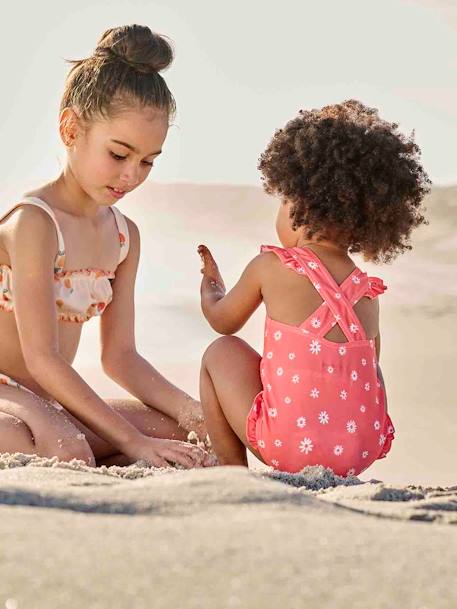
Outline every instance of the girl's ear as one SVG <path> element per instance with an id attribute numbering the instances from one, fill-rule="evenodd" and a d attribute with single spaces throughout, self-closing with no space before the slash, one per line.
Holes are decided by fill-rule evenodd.
<path id="1" fill-rule="evenodd" d="M 81 131 L 81 125 L 79 119 L 79 117 L 73 108 L 67 107 L 60 113 L 59 122 L 59 130 L 63 143 L 67 146 L 72 146 L 77 137 Z"/>

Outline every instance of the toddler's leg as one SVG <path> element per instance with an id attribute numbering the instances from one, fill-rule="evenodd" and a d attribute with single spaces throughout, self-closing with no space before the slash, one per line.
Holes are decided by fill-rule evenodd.
<path id="1" fill-rule="evenodd" d="M 224 336 L 213 342 L 206 351 L 203 357 L 200 378 L 200 397 L 212 446 L 221 465 L 247 465 L 246 447 L 262 461 L 260 454 L 250 446 L 245 433 L 246 419 L 256 394 L 262 389 L 259 371 L 260 355 L 240 338 L 232 336 Z"/>

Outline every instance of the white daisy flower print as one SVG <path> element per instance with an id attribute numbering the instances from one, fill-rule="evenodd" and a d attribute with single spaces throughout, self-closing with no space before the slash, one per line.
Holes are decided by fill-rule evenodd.
<path id="1" fill-rule="evenodd" d="M 364 366 L 366 366 L 367 362 L 368 361 L 364 358 L 361 359 L 361 364 Z"/>
<path id="2" fill-rule="evenodd" d="M 364 389 L 367 391 L 371 390 L 370 389 L 370 384 L 368 381 L 366 384 L 365 382 Z"/>
<path id="3" fill-rule="evenodd" d="M 272 388 L 271 384 L 267 384 L 267 389 L 270 393 L 271 392 Z"/>
<path id="4" fill-rule="evenodd" d="M 321 287 L 320 283 L 316 282 L 318 283 L 313 283 L 314 286 L 317 291 L 319 291 Z"/>
<path id="5" fill-rule="evenodd" d="M 313 446 L 312 442 L 310 438 L 304 438 L 300 443 L 299 448 L 300 452 L 304 452 L 307 454 L 313 450 Z"/>
<path id="6" fill-rule="evenodd" d="M 347 421 L 346 428 L 349 433 L 355 433 L 357 429 L 357 425 L 355 421 L 353 420 Z"/>
<path id="7" fill-rule="evenodd" d="M 380 428 L 380 423 L 377 419 L 374 423 L 374 428 L 375 430 L 379 430 Z"/>
<path id="8" fill-rule="evenodd" d="M 356 333 L 358 330 L 359 329 L 357 324 L 353 323 L 352 322 L 350 326 L 350 330 L 352 333 Z"/>
<path id="9" fill-rule="evenodd" d="M 335 455 L 340 456 L 343 452 L 343 446 L 339 445 L 337 445 L 334 447 L 334 451 L 333 451 Z"/>
<path id="10" fill-rule="evenodd" d="M 317 354 L 320 352 L 321 348 L 320 342 L 317 340 L 312 340 L 310 345 L 310 349 L 311 353 L 316 354 Z"/>
<path id="11" fill-rule="evenodd" d="M 340 355 L 344 356 L 346 352 L 346 348 L 344 346 L 340 346 L 338 350 Z"/>
<path id="12" fill-rule="evenodd" d="M 301 330 L 303 334 L 309 334 L 309 331 L 303 328 L 302 330 Z"/>
<path id="13" fill-rule="evenodd" d="M 279 461 L 274 459 L 272 459 L 272 465 L 276 467 L 279 467 Z"/>
<path id="14" fill-rule="evenodd" d="M 378 406 L 380 402 L 379 403 L 379 398 L 377 397 L 376 396 L 375 401 Z"/>
<path id="15" fill-rule="evenodd" d="M 261 368 L 261 376 L 264 376 L 265 374 L 265 372 L 264 368 Z"/>
<path id="16" fill-rule="evenodd" d="M 332 366 L 328 366 L 328 368 L 327 369 L 330 374 L 334 372 L 334 368 Z"/>
<path id="17" fill-rule="evenodd" d="M 296 422 L 297 426 L 297 427 L 302 428 L 306 426 L 306 418 L 304 417 L 299 417 Z"/>
<path id="18" fill-rule="evenodd" d="M 363 451 L 362 455 L 362 459 L 363 457 L 364 459 L 368 457 L 369 452 L 367 451 Z"/>
<path id="19" fill-rule="evenodd" d="M 319 319 L 320 318 L 314 317 L 311 322 L 311 325 L 315 328 L 319 328 L 321 325 L 321 323 Z"/>
<path id="20" fill-rule="evenodd" d="M 358 276 L 354 275 L 353 274 L 352 279 L 353 283 L 358 284 L 360 284 L 360 278 Z"/>
<path id="21" fill-rule="evenodd" d="M 341 316 L 338 314 L 334 314 L 334 317 L 336 321 L 341 321 Z"/>
<path id="22" fill-rule="evenodd" d="M 278 376 L 282 376 L 284 371 L 282 367 L 278 367 L 276 371 L 276 373 Z"/>
<path id="23" fill-rule="evenodd" d="M 320 424 L 328 424 L 329 420 L 329 416 L 327 412 L 325 411 L 321 411 L 318 416 Z"/>
<path id="24" fill-rule="evenodd" d="M 292 399 L 288 396 L 287 395 L 284 399 L 285 404 L 290 405 L 292 403 Z"/>
<path id="25" fill-rule="evenodd" d="M 392 425 L 389 425 L 388 430 L 387 430 L 389 434 L 390 434 L 394 433 L 394 429 Z"/>
<path id="26" fill-rule="evenodd" d="M 277 342 L 278 341 L 281 339 L 282 335 L 282 334 L 280 330 L 277 330 L 274 334 L 274 338 Z"/>
<path id="27" fill-rule="evenodd" d="M 277 409 L 275 408 L 269 408 L 268 411 L 268 415 L 272 418 L 276 418 L 277 416 Z"/>
<path id="28" fill-rule="evenodd" d="M 381 446 L 385 443 L 386 437 L 384 434 L 380 434 L 379 439 L 379 445 Z"/>
<path id="29" fill-rule="evenodd" d="M 299 272 L 297 273 L 303 274 L 305 273 L 305 269 L 302 267 L 298 267 L 297 271 Z"/>
<path id="30" fill-rule="evenodd" d="M 381 386 L 379 381 L 377 381 L 377 383 L 376 383 L 378 388 Z"/>
<path id="31" fill-rule="evenodd" d="M 354 381 L 358 379 L 358 376 L 357 371 L 353 370 L 351 373 L 351 379 L 354 380 Z"/>
<path id="32" fill-rule="evenodd" d="M 319 397 L 319 390 L 317 388 L 313 388 L 310 393 L 310 397 L 314 398 L 314 399 Z"/>
<path id="33" fill-rule="evenodd" d="M 345 390 L 341 390 L 340 394 L 340 398 L 344 400 L 348 399 L 347 398 L 347 394 L 348 395 L 346 391 Z"/>
<path id="34" fill-rule="evenodd" d="M 274 442 L 275 447 L 281 447 L 283 443 L 282 442 L 280 439 L 276 439 Z"/>
<path id="35" fill-rule="evenodd" d="M 273 353 L 274 352 L 270 351 L 266 354 L 267 359 L 272 359 L 273 355 Z"/>
<path id="36" fill-rule="evenodd" d="M 296 374 L 292 376 L 292 383 L 297 384 L 300 382 L 300 376 L 297 374 Z"/>
<path id="37" fill-rule="evenodd" d="M 354 468 L 350 468 L 347 472 L 346 476 L 354 476 L 355 474 L 355 470 Z"/>
<path id="38" fill-rule="evenodd" d="M 310 261 L 309 263 L 308 261 L 308 265 L 311 269 L 316 270 L 318 268 L 318 264 L 314 261 Z"/>
<path id="39" fill-rule="evenodd" d="M 365 405 L 361 405 L 360 408 L 360 412 L 364 413 L 366 410 L 366 409 Z"/>
<path id="40" fill-rule="evenodd" d="M 288 354 L 289 361 L 290 360 L 294 360 L 296 358 L 296 354 L 292 352 Z"/>
<path id="41" fill-rule="evenodd" d="M 265 448 L 265 443 L 264 441 L 260 439 L 257 443 L 260 448 Z"/>

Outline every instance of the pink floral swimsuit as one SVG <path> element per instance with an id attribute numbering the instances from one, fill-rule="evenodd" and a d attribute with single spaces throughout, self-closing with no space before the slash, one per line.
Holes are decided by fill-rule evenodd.
<path id="1" fill-rule="evenodd" d="M 111 283 L 115 277 L 115 272 L 94 268 L 71 270 L 64 270 L 65 256 L 65 249 L 63 236 L 52 208 L 44 201 L 37 197 L 22 197 L 21 202 L 15 205 L 1 216 L 1 221 L 20 205 L 31 204 L 40 207 L 48 213 L 55 225 L 58 241 L 58 250 L 55 261 L 54 276 L 54 287 L 57 321 L 83 323 L 95 316 L 100 316 L 112 300 L 113 294 Z M 12 271 L 11 266 L 4 264 L 0 264 L 0 309 L 9 313 L 14 312 L 14 301 Z M 125 218 L 119 210 L 113 206 L 110 208 L 114 215 L 119 239 L 119 252 L 118 265 L 126 258 L 129 248 L 129 239 L 128 226 Z M 0 383 L 28 391 L 32 393 L 30 389 L 19 383 L 6 374 L 0 372 Z"/>
<path id="2" fill-rule="evenodd" d="M 315 253 L 310 248 L 262 246 L 260 252 L 274 252 L 284 264 L 295 272 L 309 278 L 324 301 L 299 327 L 275 321 L 266 315 L 264 349 L 260 370 L 263 388 L 255 398 L 246 422 L 247 439 L 268 464 L 281 471 L 297 472 L 309 465 L 321 465 L 331 468 L 339 476 L 358 475 L 376 460 L 386 457 L 396 432 L 387 411 L 385 390 L 378 376 L 378 366 L 374 339 L 368 339 L 352 307 L 363 297 L 375 298 L 388 288 L 379 277 L 369 277 L 357 267 L 339 286 Z M 339 343 L 323 338 L 337 322 L 347 338 L 347 342 Z"/>

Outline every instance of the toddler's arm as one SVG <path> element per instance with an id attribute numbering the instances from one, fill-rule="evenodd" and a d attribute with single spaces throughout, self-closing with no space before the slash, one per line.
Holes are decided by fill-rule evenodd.
<path id="1" fill-rule="evenodd" d="M 216 263 L 209 249 L 203 245 L 199 245 L 198 251 L 202 259 L 203 265 L 201 271 L 203 275 L 201 286 L 201 306 L 203 314 L 214 330 L 222 334 L 232 334 L 238 331 L 246 322 L 262 301 L 261 284 L 261 279 L 264 262 L 264 256 L 258 255 L 248 264 L 235 286 L 226 294 L 225 286 Z"/>

